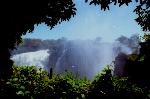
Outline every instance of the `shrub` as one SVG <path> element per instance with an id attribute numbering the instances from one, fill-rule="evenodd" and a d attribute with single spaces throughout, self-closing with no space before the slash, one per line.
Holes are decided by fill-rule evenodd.
<path id="1" fill-rule="evenodd" d="M 10 90 L 11 88 L 15 90 L 12 91 L 15 91 L 14 96 L 18 98 L 36 98 L 34 99 L 41 98 L 55 98 L 53 99 L 60 98 L 69 98 L 74 99 L 79 98 L 83 98 L 87 92 L 87 85 L 91 83 L 87 80 L 83 80 L 75 78 L 71 73 L 67 73 L 59 75 L 53 75 L 53 78 L 51 79 L 50 80 L 48 72 L 41 69 L 36 68 L 36 66 L 15 66 L 14 64 L 13 69 L 13 74 L 6 84 Z"/>
<path id="2" fill-rule="evenodd" d="M 0 92 L 1 96 L 0 98 L 7 98 L 11 97 L 16 99 L 21 98 L 28 99 L 26 98 L 35 99 L 49 99 L 47 98 L 54 99 L 89 99 L 93 98 L 100 99 L 106 99 L 110 98 L 121 99 L 149 99 L 150 97 L 150 91 L 149 87 L 142 87 L 138 84 L 132 79 L 129 79 L 129 77 L 125 77 L 119 78 L 113 76 L 112 73 L 112 69 L 108 66 L 100 73 L 98 74 L 92 82 L 86 79 L 80 79 L 76 77 L 71 73 L 67 72 L 59 75 L 53 74 L 53 75 L 52 79 L 47 72 L 41 69 L 36 68 L 36 66 L 15 66 L 14 64 L 13 69 L 13 74 L 9 80 L 7 82 L 1 79 L 0 84 L 1 89 Z"/>

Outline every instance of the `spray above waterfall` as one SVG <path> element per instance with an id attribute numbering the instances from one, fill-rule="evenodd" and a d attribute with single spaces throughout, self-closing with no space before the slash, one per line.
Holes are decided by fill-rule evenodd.
<path id="1" fill-rule="evenodd" d="M 130 38 L 120 37 L 121 38 L 115 41 L 116 42 L 110 43 L 103 42 L 99 39 L 91 40 L 68 40 L 64 38 L 56 40 L 43 40 L 45 41 L 40 40 L 36 40 L 32 39 L 24 40 L 25 42 L 21 45 L 20 45 L 16 51 L 12 52 L 12 58 L 18 66 L 19 65 L 35 65 L 49 71 L 51 67 L 54 71 L 56 73 L 61 73 L 67 71 L 69 71 L 76 75 L 80 77 L 86 77 L 90 79 L 94 77 L 96 75 L 107 65 L 112 63 L 112 61 L 115 61 L 115 56 L 116 58 L 119 53 L 124 53 L 127 55 L 137 51 L 133 50 L 139 47 L 131 44 L 136 42 L 131 41 L 134 39 Z M 128 40 L 128 44 L 123 42 L 124 40 Z M 133 40 L 136 41 L 137 39 Z M 27 43 L 28 40 L 28 45 Z"/>

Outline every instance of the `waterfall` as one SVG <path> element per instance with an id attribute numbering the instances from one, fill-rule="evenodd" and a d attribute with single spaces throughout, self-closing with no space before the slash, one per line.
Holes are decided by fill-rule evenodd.
<path id="1" fill-rule="evenodd" d="M 59 72 L 64 71 L 63 69 L 65 68 L 61 67 L 61 63 L 60 62 L 64 56 L 66 51 L 67 50 L 63 50 L 62 55 L 59 57 L 58 57 L 55 68 L 54 67 L 54 71 L 57 73 L 61 73 Z"/>
<path id="2" fill-rule="evenodd" d="M 33 65 L 43 69 L 46 69 L 47 64 L 49 59 L 49 55 L 51 55 L 47 52 L 50 50 L 47 49 L 45 50 L 41 50 L 33 52 L 29 52 L 18 54 L 12 56 L 11 59 L 14 60 L 15 64 L 19 66 L 20 65 L 22 65 L 33 66 Z"/>
<path id="3" fill-rule="evenodd" d="M 103 42 L 98 39 L 92 40 L 60 40 L 62 39 L 57 40 L 45 41 L 44 46 L 39 45 L 35 45 L 30 47 L 30 51 L 34 50 L 34 52 L 28 52 L 28 48 L 29 47 L 25 48 L 27 46 L 22 46 L 19 51 L 21 54 L 17 54 L 12 56 L 12 60 L 14 60 L 17 65 L 34 65 L 40 68 L 42 68 L 48 71 L 49 71 L 50 68 L 53 68 L 54 72 L 57 73 L 61 73 L 67 71 L 69 71 L 78 76 L 82 78 L 82 77 L 86 77 L 90 79 L 91 79 L 95 76 L 106 66 L 110 64 L 114 61 L 115 61 L 117 56 L 121 54 L 119 53 L 123 53 L 126 55 L 132 54 L 134 52 L 132 51 L 137 52 L 137 45 L 133 44 L 135 40 L 131 40 L 127 38 L 123 37 L 121 39 L 114 41 L 116 42 L 109 43 Z M 120 66 L 116 68 L 121 68 L 120 64 L 121 64 L 119 60 L 117 60 L 118 65 Z M 36 50 L 35 47 L 36 46 L 36 48 L 40 48 L 43 50 Z M 26 53 L 21 52 L 22 51 L 26 51 Z M 33 43 L 31 39 L 31 44 Z M 124 42 L 124 40 L 129 42 Z M 122 70 L 119 71 L 123 71 L 123 68 Z M 24 44 L 27 45 L 29 44 Z"/>

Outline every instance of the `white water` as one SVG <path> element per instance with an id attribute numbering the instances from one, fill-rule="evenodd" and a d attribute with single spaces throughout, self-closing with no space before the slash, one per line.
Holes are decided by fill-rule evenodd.
<path id="1" fill-rule="evenodd" d="M 46 49 L 48 50 L 43 50 L 32 52 L 23 53 L 15 55 L 10 59 L 14 60 L 16 65 L 22 65 L 33 66 L 33 65 L 43 69 L 47 66 L 48 61 L 49 57 L 49 53 L 47 52 L 50 50 Z"/>

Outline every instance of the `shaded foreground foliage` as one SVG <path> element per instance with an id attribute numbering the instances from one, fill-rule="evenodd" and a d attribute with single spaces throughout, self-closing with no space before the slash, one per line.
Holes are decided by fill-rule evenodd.
<path id="1" fill-rule="evenodd" d="M 53 77 L 54 78 L 50 79 L 48 72 L 38 69 L 34 66 L 23 66 L 17 67 L 19 66 L 13 66 L 13 74 L 6 84 L 6 86 L 4 83 L 3 89 L 1 89 L 2 96 L 0 97 L 5 97 L 5 99 L 8 95 L 10 98 L 10 95 L 15 98 L 32 98 L 39 99 L 52 98 L 56 99 L 63 98 L 68 98 L 73 99 L 79 97 L 77 98 L 82 98 L 86 94 L 88 89 L 87 89 L 90 82 L 87 80 L 83 80 L 77 79 L 72 75 L 68 73 L 67 74 L 57 75 L 53 75 Z"/>
<path id="2" fill-rule="evenodd" d="M 150 92 L 146 92 L 145 93 L 145 88 L 140 86 L 137 84 L 132 80 L 127 77 L 118 78 L 113 76 L 111 72 L 113 71 L 108 67 L 105 68 L 102 72 L 103 73 L 98 74 L 93 81 L 90 81 L 86 79 L 79 79 L 71 74 L 72 73 L 66 73 L 59 75 L 53 74 L 53 75 L 52 79 L 49 78 L 49 74 L 45 71 L 37 68 L 34 66 L 13 66 L 13 74 L 9 80 L 5 83 L 2 82 L 4 82 L 1 78 L 1 89 L 0 91 L 1 99 L 11 97 L 17 99 L 23 98 L 41 99 L 45 99 L 49 98 L 54 99 L 101 99 L 113 98 L 122 99 L 146 99 L 150 98 Z M 150 87 L 149 90 L 150 91 Z"/>

